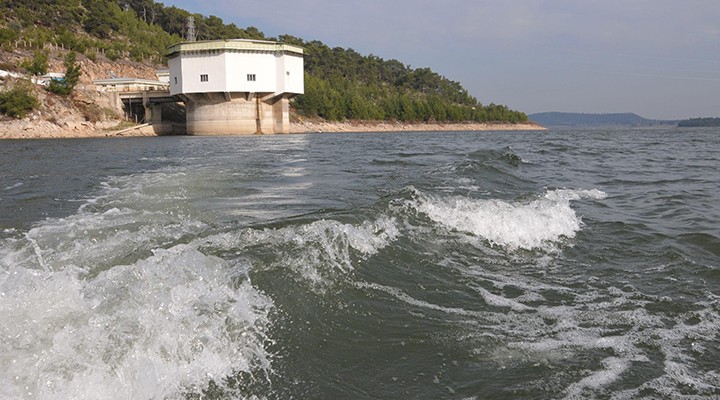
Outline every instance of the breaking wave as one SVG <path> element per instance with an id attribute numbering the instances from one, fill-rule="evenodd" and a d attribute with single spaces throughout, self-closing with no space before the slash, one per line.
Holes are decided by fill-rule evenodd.
<path id="1" fill-rule="evenodd" d="M 4 319 L 0 332 L 3 350 L 0 354 L 0 393 L 2 398 L 80 399 L 103 398 L 174 398 L 183 393 L 196 393 L 206 388 L 211 381 L 221 382 L 227 376 L 240 372 L 267 374 L 271 366 L 266 347 L 269 311 L 273 308 L 272 301 L 252 286 L 246 276 L 246 266 L 232 265 L 216 257 L 207 256 L 188 246 L 179 245 L 166 249 L 153 250 L 153 255 L 130 265 L 117 265 L 90 278 L 84 269 L 73 266 L 46 271 L 20 266 L 4 266 L 0 279 L 0 306 Z"/>
<path id="2" fill-rule="evenodd" d="M 252 380 L 269 379 L 273 374 L 272 332 L 273 299 L 252 284 L 251 272 L 279 270 L 293 274 L 311 288 L 321 292 L 352 273 L 354 261 L 366 259 L 394 241 L 400 234 L 393 218 L 381 216 L 374 220 L 351 224 L 329 219 L 292 222 L 283 227 L 227 228 L 224 234 L 201 220 L 185 205 L 189 194 L 176 188 L 183 183 L 167 183 L 168 173 L 151 173 L 106 182 L 100 194 L 84 202 L 75 215 L 42 221 L 27 231 L 5 230 L 0 241 L 0 314 L 4 315 L 0 331 L 0 397 L 10 399 L 179 398 L 202 393 L 212 386 L 231 396 L 238 388 L 228 384 L 228 378 L 242 374 Z M 174 176 L 187 180 L 184 173 Z"/>
<path id="3" fill-rule="evenodd" d="M 583 199 L 604 199 L 606 194 L 598 190 L 576 190 L 561 189 L 549 191 L 540 198 L 527 202 L 511 202 L 494 199 L 474 199 L 462 196 L 441 197 L 418 192 L 416 199 L 410 202 L 410 206 L 435 222 L 449 230 L 463 232 L 488 241 L 493 245 L 502 246 L 511 250 L 522 249 L 551 249 L 564 238 L 571 240 L 582 227 L 582 221 L 571 206 L 571 202 Z"/>

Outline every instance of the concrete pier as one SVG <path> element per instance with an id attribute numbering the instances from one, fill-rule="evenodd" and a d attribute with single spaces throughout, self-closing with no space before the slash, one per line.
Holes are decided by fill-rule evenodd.
<path id="1" fill-rule="evenodd" d="M 274 134 L 289 133 L 289 96 L 285 95 L 245 93 L 207 93 L 203 94 L 187 94 L 181 96 L 186 104 L 187 126 L 187 134 L 192 135 L 227 135 L 250 134 Z"/>

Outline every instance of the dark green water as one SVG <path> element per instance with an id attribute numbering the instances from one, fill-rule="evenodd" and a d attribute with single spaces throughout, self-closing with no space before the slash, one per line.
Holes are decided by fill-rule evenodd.
<path id="1" fill-rule="evenodd" d="M 651 130 L 298 135 L 261 137 L 35 141 L 0 142 L 0 398 L 5 399 L 589 399 L 720 399 L 720 130 Z"/>

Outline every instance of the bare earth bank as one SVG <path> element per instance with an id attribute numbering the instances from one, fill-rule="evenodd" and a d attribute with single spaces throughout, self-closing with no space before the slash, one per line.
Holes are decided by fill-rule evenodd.
<path id="1" fill-rule="evenodd" d="M 486 131 L 501 130 L 505 131 L 536 130 L 543 130 L 547 129 L 534 123 L 522 124 L 478 123 L 411 123 L 380 121 L 325 122 L 309 121 L 291 123 L 290 132 L 293 133 L 356 132 L 390 132 L 413 131 Z"/>
<path id="2" fill-rule="evenodd" d="M 86 138 L 107 137 L 156 136 L 150 128 L 124 129 L 115 129 L 120 121 L 112 121 L 93 123 L 88 122 L 72 123 L 66 123 L 61 126 L 48 121 L 26 119 L 0 121 L 0 139 Z M 291 123 L 290 133 L 369 132 L 432 131 L 487 131 L 500 130 L 507 131 L 518 130 L 544 130 L 545 128 L 535 124 L 491 124 L 469 123 L 410 123 L 375 121 L 347 122 L 332 122 L 305 121 Z"/>

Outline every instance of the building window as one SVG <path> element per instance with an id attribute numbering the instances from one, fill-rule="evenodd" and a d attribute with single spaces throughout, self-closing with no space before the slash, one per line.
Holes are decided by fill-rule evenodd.
<path id="1" fill-rule="evenodd" d="M 177 77 L 174 77 L 174 84 L 178 84 L 176 83 L 178 82 Z"/>
<path id="2" fill-rule="evenodd" d="M 256 81 L 256 75 L 254 74 L 247 74 L 247 81 L 252 81 L 252 82 Z"/>
<path id="3" fill-rule="evenodd" d="M 208 76 L 207 74 L 204 74 L 200 75 L 200 81 L 203 82 L 207 82 L 209 81 Z"/>

